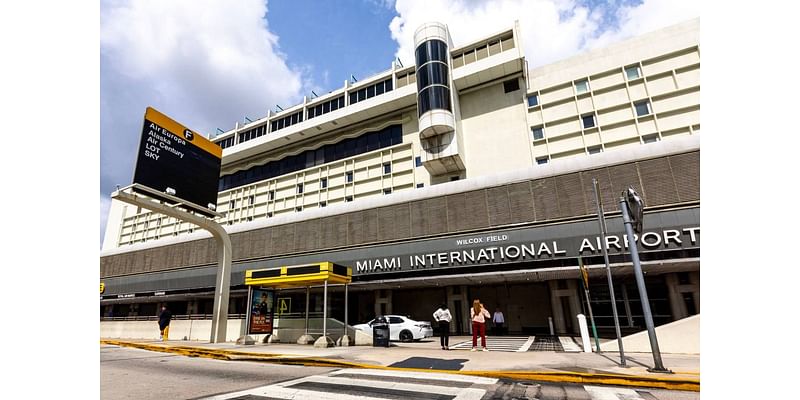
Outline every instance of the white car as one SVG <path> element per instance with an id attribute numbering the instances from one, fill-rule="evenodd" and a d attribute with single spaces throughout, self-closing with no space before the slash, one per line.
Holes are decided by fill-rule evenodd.
<path id="1" fill-rule="evenodd" d="M 388 315 L 384 316 L 390 327 L 390 340 L 396 341 L 409 342 L 413 340 L 419 340 L 433 336 L 433 331 L 430 322 L 425 322 L 416 321 L 404 316 L 396 315 Z M 372 326 L 376 320 L 374 319 L 366 323 L 354 325 L 353 328 L 372 334 L 373 330 Z"/>

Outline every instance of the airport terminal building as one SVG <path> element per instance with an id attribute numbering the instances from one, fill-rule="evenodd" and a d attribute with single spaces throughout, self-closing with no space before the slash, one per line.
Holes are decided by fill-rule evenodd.
<path id="1" fill-rule="evenodd" d="M 348 300 L 350 324 L 364 323 L 378 314 L 399 314 L 427 322 L 440 303 L 447 302 L 454 316 L 453 333 L 469 332 L 469 308 L 474 298 L 504 312 L 508 333 L 548 333 L 550 317 L 558 334 L 578 333 L 577 313 L 587 313 L 578 266 L 580 256 L 589 269 L 592 308 L 601 334 L 614 334 L 592 179 L 597 178 L 608 227 L 607 241 L 620 323 L 624 334 L 645 328 L 619 208 L 619 195 L 632 185 L 646 202 L 643 231 L 638 243 L 655 324 L 659 325 L 700 313 L 700 73 L 699 20 L 692 20 L 548 65 L 529 69 L 517 26 L 456 48 L 445 25 L 433 23 L 420 26 L 415 35 L 415 65 L 392 64 L 389 70 L 340 88 L 235 128 L 212 139 L 223 148 L 217 209 L 233 243 L 233 270 L 229 311 L 233 320 L 246 311 L 245 270 L 327 261 L 353 268 Z M 218 250 L 210 234 L 186 222 L 113 201 L 100 260 L 102 321 L 151 319 L 165 303 L 174 315 L 201 318 L 212 310 Z M 284 289 L 276 296 L 292 300 L 278 319 L 302 314 L 307 306 L 305 289 Z M 330 316 L 342 320 L 345 301 L 342 287 L 332 286 Z M 321 314 L 321 289 L 311 289 L 310 310 Z"/>

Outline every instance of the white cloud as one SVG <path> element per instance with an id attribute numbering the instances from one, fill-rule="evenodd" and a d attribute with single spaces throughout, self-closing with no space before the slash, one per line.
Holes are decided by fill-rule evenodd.
<path id="1" fill-rule="evenodd" d="M 606 45 L 619 40 L 687 20 L 699 16 L 699 3 L 691 0 L 646 0 L 637 6 L 622 6 L 615 10 L 609 5 L 602 5 L 590 9 L 581 2 L 566 0 L 459 0 L 436 1 L 429 0 L 399 0 L 394 4 L 399 15 L 390 22 L 392 37 L 398 44 L 396 55 L 406 62 L 413 62 L 413 33 L 418 26 L 428 21 L 438 21 L 448 24 L 455 46 L 461 46 L 485 36 L 512 27 L 515 19 L 519 21 L 522 46 L 530 67 L 542 65 L 560 60 L 585 50 Z M 615 20 L 619 23 L 608 27 L 604 21 Z"/>
<path id="2" fill-rule="evenodd" d="M 311 84 L 302 71 L 288 65 L 279 48 L 277 36 L 269 31 L 266 17 L 268 10 L 265 0 L 238 0 L 234 2 L 219 0 L 140 0 L 132 1 L 109 0 L 100 2 L 101 111 L 101 198 L 108 195 L 117 184 L 124 186 L 130 184 L 145 108 L 152 106 L 180 122 L 208 136 L 213 136 L 217 127 L 226 130 L 233 128 L 235 122 L 264 117 L 277 103 L 285 107 L 302 101 L 303 86 Z M 108 214 L 101 209 L 103 220 Z"/>

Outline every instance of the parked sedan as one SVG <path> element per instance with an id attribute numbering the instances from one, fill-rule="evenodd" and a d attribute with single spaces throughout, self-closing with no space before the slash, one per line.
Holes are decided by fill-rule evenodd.
<path id="1" fill-rule="evenodd" d="M 387 315 L 385 316 L 390 328 L 390 340 L 396 341 L 409 342 L 413 340 L 419 340 L 433 336 L 433 330 L 429 321 L 424 322 L 416 321 L 404 316 L 396 315 Z M 372 334 L 372 326 L 376 319 L 374 319 L 366 323 L 355 325 L 352 327 Z"/>

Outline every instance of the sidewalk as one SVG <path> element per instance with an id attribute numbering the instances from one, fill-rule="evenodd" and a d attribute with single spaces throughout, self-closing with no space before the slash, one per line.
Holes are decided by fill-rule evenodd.
<path id="1" fill-rule="evenodd" d="M 445 351 L 440 348 L 438 337 L 419 342 L 405 343 L 394 343 L 388 348 L 363 346 L 319 348 L 308 345 L 286 344 L 270 344 L 238 345 L 232 342 L 217 344 L 193 341 L 101 340 L 101 344 L 126 346 L 193 356 L 232 360 L 241 360 L 308 365 L 322 365 L 335 367 L 422 370 L 502 378 L 647 387 L 699 391 L 700 373 L 700 355 L 662 354 L 663 365 L 675 374 L 650 373 L 646 370 L 654 365 L 651 353 L 626 353 L 627 369 L 619 366 L 619 354 L 615 352 L 594 353 L 541 351 L 516 352 L 455 350 Z M 464 341 L 470 341 L 471 337 L 450 337 L 451 346 Z"/>

